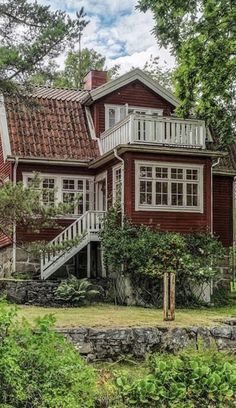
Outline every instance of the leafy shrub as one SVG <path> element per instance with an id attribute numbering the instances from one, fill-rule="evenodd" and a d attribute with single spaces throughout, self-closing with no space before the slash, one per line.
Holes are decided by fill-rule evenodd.
<path id="1" fill-rule="evenodd" d="M 81 358 L 72 345 L 67 342 L 64 337 L 50 329 L 55 319 L 51 316 L 46 316 L 38 321 L 35 327 L 31 328 L 25 321 L 23 324 L 16 324 L 15 315 L 15 309 L 0 302 L 0 407 L 15 408 L 23 408 L 27 407 L 34 408 L 88 408 L 94 406 L 94 401 L 95 377 L 94 372 Z"/>
<path id="2" fill-rule="evenodd" d="M 178 408 L 182 407 L 191 408 L 201 408 L 212 407 L 223 408 L 235 406 L 236 388 L 236 363 L 226 356 L 216 352 L 201 354 L 180 354 L 179 356 L 167 355 L 157 355 L 152 358 L 149 363 L 149 373 L 142 378 L 133 381 L 124 376 L 117 378 L 117 385 L 122 397 L 125 406 L 148 407 Z"/>
<path id="3" fill-rule="evenodd" d="M 86 279 L 79 280 L 73 276 L 65 281 L 61 283 L 55 291 L 57 299 L 76 305 L 81 305 L 89 301 L 93 297 L 99 294 L 99 290 L 93 288 L 93 284 Z"/>
<path id="4" fill-rule="evenodd" d="M 196 302 L 193 283 L 200 287 L 217 276 L 218 272 L 216 267 L 218 262 L 224 256 L 224 249 L 219 241 L 209 233 L 204 233 L 184 234 L 165 232 L 151 229 L 145 226 L 136 226 L 126 217 L 121 225 L 115 207 L 108 211 L 101 234 L 101 239 L 104 250 L 104 259 L 108 267 L 112 270 L 117 272 L 121 270 L 121 265 L 123 265 L 123 271 L 131 275 L 133 282 L 138 281 L 139 277 L 159 280 L 162 279 L 164 272 L 171 272 L 176 273 L 176 284 L 182 287 L 183 299 L 189 299 L 191 296 Z"/>

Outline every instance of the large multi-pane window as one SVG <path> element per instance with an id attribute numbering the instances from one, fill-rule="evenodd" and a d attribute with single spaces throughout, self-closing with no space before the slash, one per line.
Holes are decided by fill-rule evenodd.
<path id="1" fill-rule="evenodd" d="M 165 163 L 166 164 L 150 162 L 136 162 L 136 210 L 164 210 L 191 211 L 202 212 L 203 208 L 203 170 L 202 166 L 189 166 L 185 164 Z"/>
<path id="2" fill-rule="evenodd" d="M 37 184 L 34 187 L 42 190 L 41 199 L 43 203 L 47 206 L 51 206 L 62 202 L 70 205 L 69 214 L 76 215 L 80 215 L 89 210 L 94 208 L 94 179 L 91 177 L 73 177 L 52 175 L 48 176 L 40 175 L 40 178 L 36 179 Z M 26 173 L 23 177 L 25 184 L 29 185 L 35 183 L 33 175 L 26 175 Z"/>
<path id="3" fill-rule="evenodd" d="M 71 214 L 82 214 L 90 209 L 91 188 L 91 184 L 88 179 L 82 178 L 84 179 L 64 178 L 62 180 L 62 201 L 67 204 L 70 204 L 71 208 Z"/>

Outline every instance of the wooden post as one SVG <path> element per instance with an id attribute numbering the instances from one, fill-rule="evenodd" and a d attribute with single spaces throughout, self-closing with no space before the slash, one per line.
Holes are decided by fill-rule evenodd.
<path id="1" fill-rule="evenodd" d="M 164 272 L 163 283 L 163 306 L 164 320 L 167 321 L 171 321 L 175 320 L 175 274 L 166 272 L 165 274 Z"/>

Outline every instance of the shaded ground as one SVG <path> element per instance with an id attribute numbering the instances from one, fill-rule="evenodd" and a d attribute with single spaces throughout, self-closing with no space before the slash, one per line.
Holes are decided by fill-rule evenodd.
<path id="1" fill-rule="evenodd" d="M 216 324 L 218 320 L 224 319 L 232 317 L 236 317 L 236 307 L 212 308 L 184 309 L 180 309 L 176 311 L 176 320 L 173 322 L 163 322 L 163 311 L 159 309 L 150 309 L 138 307 L 130 307 L 99 304 L 99 305 L 76 308 L 47 308 L 32 306 L 19 306 L 19 318 L 25 317 L 28 321 L 33 321 L 37 318 L 47 314 L 52 314 L 56 316 L 56 327 L 77 327 L 81 326 L 94 327 L 119 327 L 142 326 L 163 326 L 167 327 L 206 326 L 211 326 Z"/>

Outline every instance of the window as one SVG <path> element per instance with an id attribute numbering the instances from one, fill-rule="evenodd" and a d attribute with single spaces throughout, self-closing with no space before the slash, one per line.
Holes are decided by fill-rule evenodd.
<path id="1" fill-rule="evenodd" d="M 117 123 L 123 119 L 129 114 L 132 113 L 136 113 L 140 115 L 144 115 L 149 114 L 149 115 L 158 116 L 163 115 L 163 110 L 161 109 L 154 109 L 150 108 L 136 107 L 128 106 L 128 104 L 122 105 L 116 105 L 106 104 L 105 107 L 105 130 L 106 130 L 112 127 Z"/>
<path id="2" fill-rule="evenodd" d="M 122 166 L 120 165 L 113 167 L 113 203 L 119 202 L 121 201 L 122 187 Z"/>
<path id="3" fill-rule="evenodd" d="M 62 201 L 67 204 L 71 204 L 71 214 L 82 214 L 87 211 L 90 207 L 90 195 L 91 193 L 90 188 L 90 184 L 89 180 L 84 178 L 82 179 L 62 178 Z"/>
<path id="4" fill-rule="evenodd" d="M 112 127 L 117 123 L 123 119 L 128 115 L 127 105 L 105 105 L 105 130 L 106 130 Z"/>
<path id="5" fill-rule="evenodd" d="M 55 179 L 50 177 L 51 178 L 43 177 L 36 177 L 32 176 L 28 176 L 26 179 L 26 183 L 27 185 L 32 187 L 39 192 L 39 197 L 42 201 L 45 206 L 53 206 L 55 202 Z"/>
<path id="6" fill-rule="evenodd" d="M 48 206 L 52 206 L 61 202 L 68 204 L 71 204 L 71 209 L 70 214 L 75 215 L 80 215 L 89 210 L 94 208 L 94 177 L 73 177 L 53 175 L 41 175 L 39 181 L 37 179 L 37 185 L 34 187 L 38 189 L 43 189 L 41 197 L 44 204 Z M 32 184 L 34 179 L 32 174 L 29 175 L 25 174 L 23 176 L 23 180 L 26 185 Z"/>
<path id="7" fill-rule="evenodd" d="M 151 210 L 182 211 L 203 212 L 203 166 L 195 166 L 191 167 L 185 164 L 169 163 L 164 164 L 155 162 L 136 162 L 136 201 L 135 206 L 136 210 Z"/>

